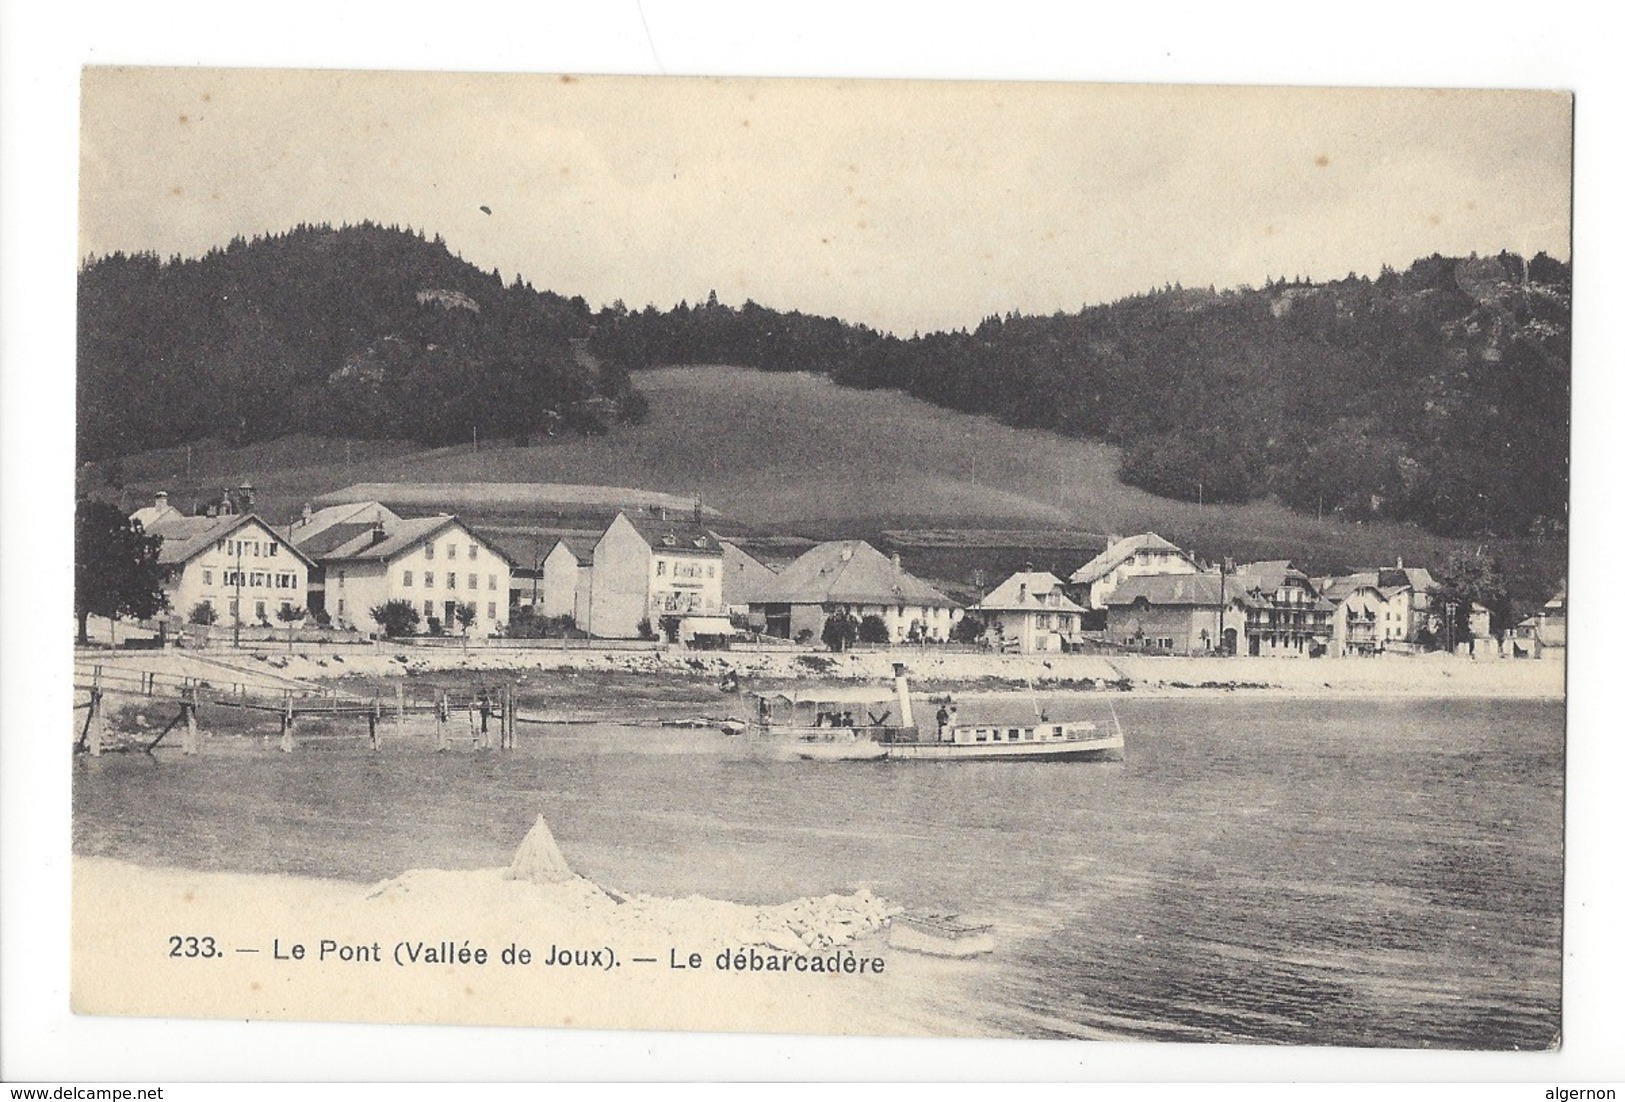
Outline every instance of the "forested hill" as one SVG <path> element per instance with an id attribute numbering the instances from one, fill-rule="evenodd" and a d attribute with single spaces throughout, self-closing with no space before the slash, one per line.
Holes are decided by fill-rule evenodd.
<path id="1" fill-rule="evenodd" d="M 992 414 L 1011 424 L 1106 440 L 1123 447 L 1123 480 L 1168 497 L 1239 502 L 1272 494 L 1295 508 L 1356 519 L 1379 516 L 1412 521 L 1443 534 L 1554 535 L 1565 530 L 1568 493 L 1570 362 L 1570 268 L 1542 254 L 1528 260 L 1504 252 L 1495 257 L 1421 259 L 1407 269 L 1325 283 L 1273 281 L 1260 289 L 1193 290 L 1173 286 L 1069 315 L 988 317 L 976 330 L 900 338 L 829 319 L 715 302 L 667 311 L 602 310 L 594 347 L 630 367 L 697 362 L 737 363 L 772 370 L 818 370 L 849 386 L 896 389 L 950 408 Z M 975 441 L 944 441 L 942 446 L 973 449 Z"/>
<path id="2" fill-rule="evenodd" d="M 196 260 L 117 254 L 88 261 L 80 270 L 78 328 L 78 448 L 81 462 L 209 437 L 236 444 L 297 432 L 414 440 L 434 444 L 469 439 L 471 434 L 517 436 L 560 426 L 599 432 L 610 417 L 642 415 L 641 402 L 620 367 L 600 364 L 573 341 L 589 337 L 593 317 L 587 304 L 481 271 L 415 231 L 366 224 L 345 227 L 301 226 L 283 234 L 233 242 Z"/>

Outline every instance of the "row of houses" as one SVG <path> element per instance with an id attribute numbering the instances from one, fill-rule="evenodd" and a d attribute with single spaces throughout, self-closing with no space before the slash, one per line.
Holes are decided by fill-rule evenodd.
<path id="1" fill-rule="evenodd" d="M 208 605 L 210 619 L 227 624 L 274 624 L 306 613 L 337 626 L 379 634 L 374 610 L 391 601 L 407 601 L 420 615 L 420 630 L 465 624 L 468 635 L 498 635 L 521 605 L 544 617 L 566 617 L 591 637 L 634 638 L 658 631 L 682 642 L 727 636 L 741 627 L 790 640 L 818 639 L 832 614 L 879 622 L 891 642 L 945 642 L 968 610 L 984 625 L 982 638 L 997 649 L 1030 653 L 1056 652 L 1099 643 L 1156 653 L 1314 656 L 1413 651 L 1439 635 L 1444 612 L 1430 598 L 1436 582 L 1427 570 L 1398 563 L 1341 576 L 1312 578 L 1285 559 L 1211 567 L 1155 533 L 1108 539 L 1107 547 L 1064 580 L 1046 571 L 1018 571 L 967 608 L 862 540 L 832 541 L 816 545 L 776 571 L 703 523 L 664 509 L 624 509 L 597 535 L 559 537 L 527 569 L 496 541 L 449 514 L 405 519 L 375 500 L 305 510 L 289 525 L 271 525 L 252 511 L 252 487 L 243 486 L 200 516 L 185 516 L 162 495 L 132 516 L 164 541 L 159 554 L 172 611 L 182 617 Z M 1512 633 L 1515 653 L 1537 656 L 1563 647 L 1567 600 L 1561 594 Z M 1469 622 L 1473 639 L 1490 638 L 1489 611 L 1475 604 Z"/>

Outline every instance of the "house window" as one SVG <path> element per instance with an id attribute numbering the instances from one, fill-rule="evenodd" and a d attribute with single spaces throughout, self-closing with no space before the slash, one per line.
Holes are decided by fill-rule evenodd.
<path id="1" fill-rule="evenodd" d="M 423 584 L 425 588 L 434 588 L 434 575 L 432 571 L 425 571 L 423 575 Z"/>
<path id="2" fill-rule="evenodd" d="M 279 545 L 273 542 L 268 545 L 268 554 L 272 556 L 278 555 Z"/>
<path id="3" fill-rule="evenodd" d="M 433 561 L 434 557 L 434 546 L 431 542 L 424 546 L 424 556 L 427 561 Z"/>
<path id="4" fill-rule="evenodd" d="M 239 618 L 240 604 L 238 598 L 233 598 L 228 601 L 230 615 L 234 621 Z"/>
<path id="5" fill-rule="evenodd" d="M 250 575 L 250 587 L 265 587 L 267 583 L 267 575 L 262 572 L 252 572 Z"/>
<path id="6" fill-rule="evenodd" d="M 467 577 L 467 588 L 477 590 L 478 586 L 478 575 L 471 573 Z"/>
<path id="7" fill-rule="evenodd" d="M 496 617 L 496 602 L 488 602 L 487 607 L 487 618 L 494 621 Z"/>
<path id="8" fill-rule="evenodd" d="M 447 589 L 453 589 L 457 587 L 457 575 L 453 572 L 448 571 L 446 575 L 446 580 L 445 584 Z"/>
<path id="9" fill-rule="evenodd" d="M 432 600 L 425 600 L 423 604 L 424 617 L 429 617 L 433 615 L 434 609 Z"/>
<path id="10" fill-rule="evenodd" d="M 337 572 L 337 580 L 339 588 L 344 588 L 346 577 L 346 572 L 342 569 Z"/>
<path id="11" fill-rule="evenodd" d="M 495 573 L 488 575 L 488 589 L 493 591 L 497 589 L 497 582 Z"/>
<path id="12" fill-rule="evenodd" d="M 709 564 L 707 568 L 707 578 L 715 578 L 715 564 Z"/>
<path id="13" fill-rule="evenodd" d="M 206 585 L 213 585 L 213 570 L 204 569 L 202 573 L 203 583 Z"/>
<path id="14" fill-rule="evenodd" d="M 265 600 L 255 600 L 255 611 L 256 619 L 261 620 L 267 619 L 266 604 Z"/>
<path id="15" fill-rule="evenodd" d="M 468 548 L 468 557 L 471 562 L 477 560 L 478 552 L 478 545 L 474 544 L 470 544 Z"/>
<path id="16" fill-rule="evenodd" d="M 657 558 L 655 561 L 656 567 L 656 576 L 665 576 L 666 564 L 665 560 Z"/>
<path id="17" fill-rule="evenodd" d="M 448 542 L 446 553 L 447 560 L 452 560 L 456 558 L 456 544 L 454 543 Z"/>
<path id="18" fill-rule="evenodd" d="M 402 586 L 408 588 L 413 587 L 413 572 L 409 570 L 403 572 L 402 581 Z"/>

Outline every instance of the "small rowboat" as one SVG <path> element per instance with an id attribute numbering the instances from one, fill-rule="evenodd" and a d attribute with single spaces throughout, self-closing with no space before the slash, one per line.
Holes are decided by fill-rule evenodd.
<path id="1" fill-rule="evenodd" d="M 934 956 L 959 958 L 990 954 L 995 946 L 993 927 L 988 924 L 973 925 L 960 922 L 957 915 L 926 914 L 904 911 L 890 919 L 890 944 L 893 948 Z"/>

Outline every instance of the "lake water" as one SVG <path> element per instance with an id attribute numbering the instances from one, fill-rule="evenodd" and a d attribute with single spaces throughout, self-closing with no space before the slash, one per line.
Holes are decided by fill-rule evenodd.
<path id="1" fill-rule="evenodd" d="M 944 995 L 990 1034 L 1524 1050 L 1552 1045 L 1560 1033 L 1564 710 L 1559 703 L 1253 699 L 1235 696 L 1184 700 L 1118 699 L 1129 747 L 1123 763 L 796 763 L 771 760 L 709 730 L 520 726 L 518 750 L 437 754 L 420 738 L 370 753 L 356 743 L 310 744 L 287 756 L 255 738 L 217 736 L 193 759 L 170 753 L 79 759 L 74 794 L 76 851 L 146 864 L 376 881 L 410 869 L 503 866 L 539 812 L 578 872 L 626 891 L 768 902 L 865 886 L 912 909 L 958 912 L 999 926 L 1001 948 L 989 962 L 966 966 L 961 990 Z"/>

